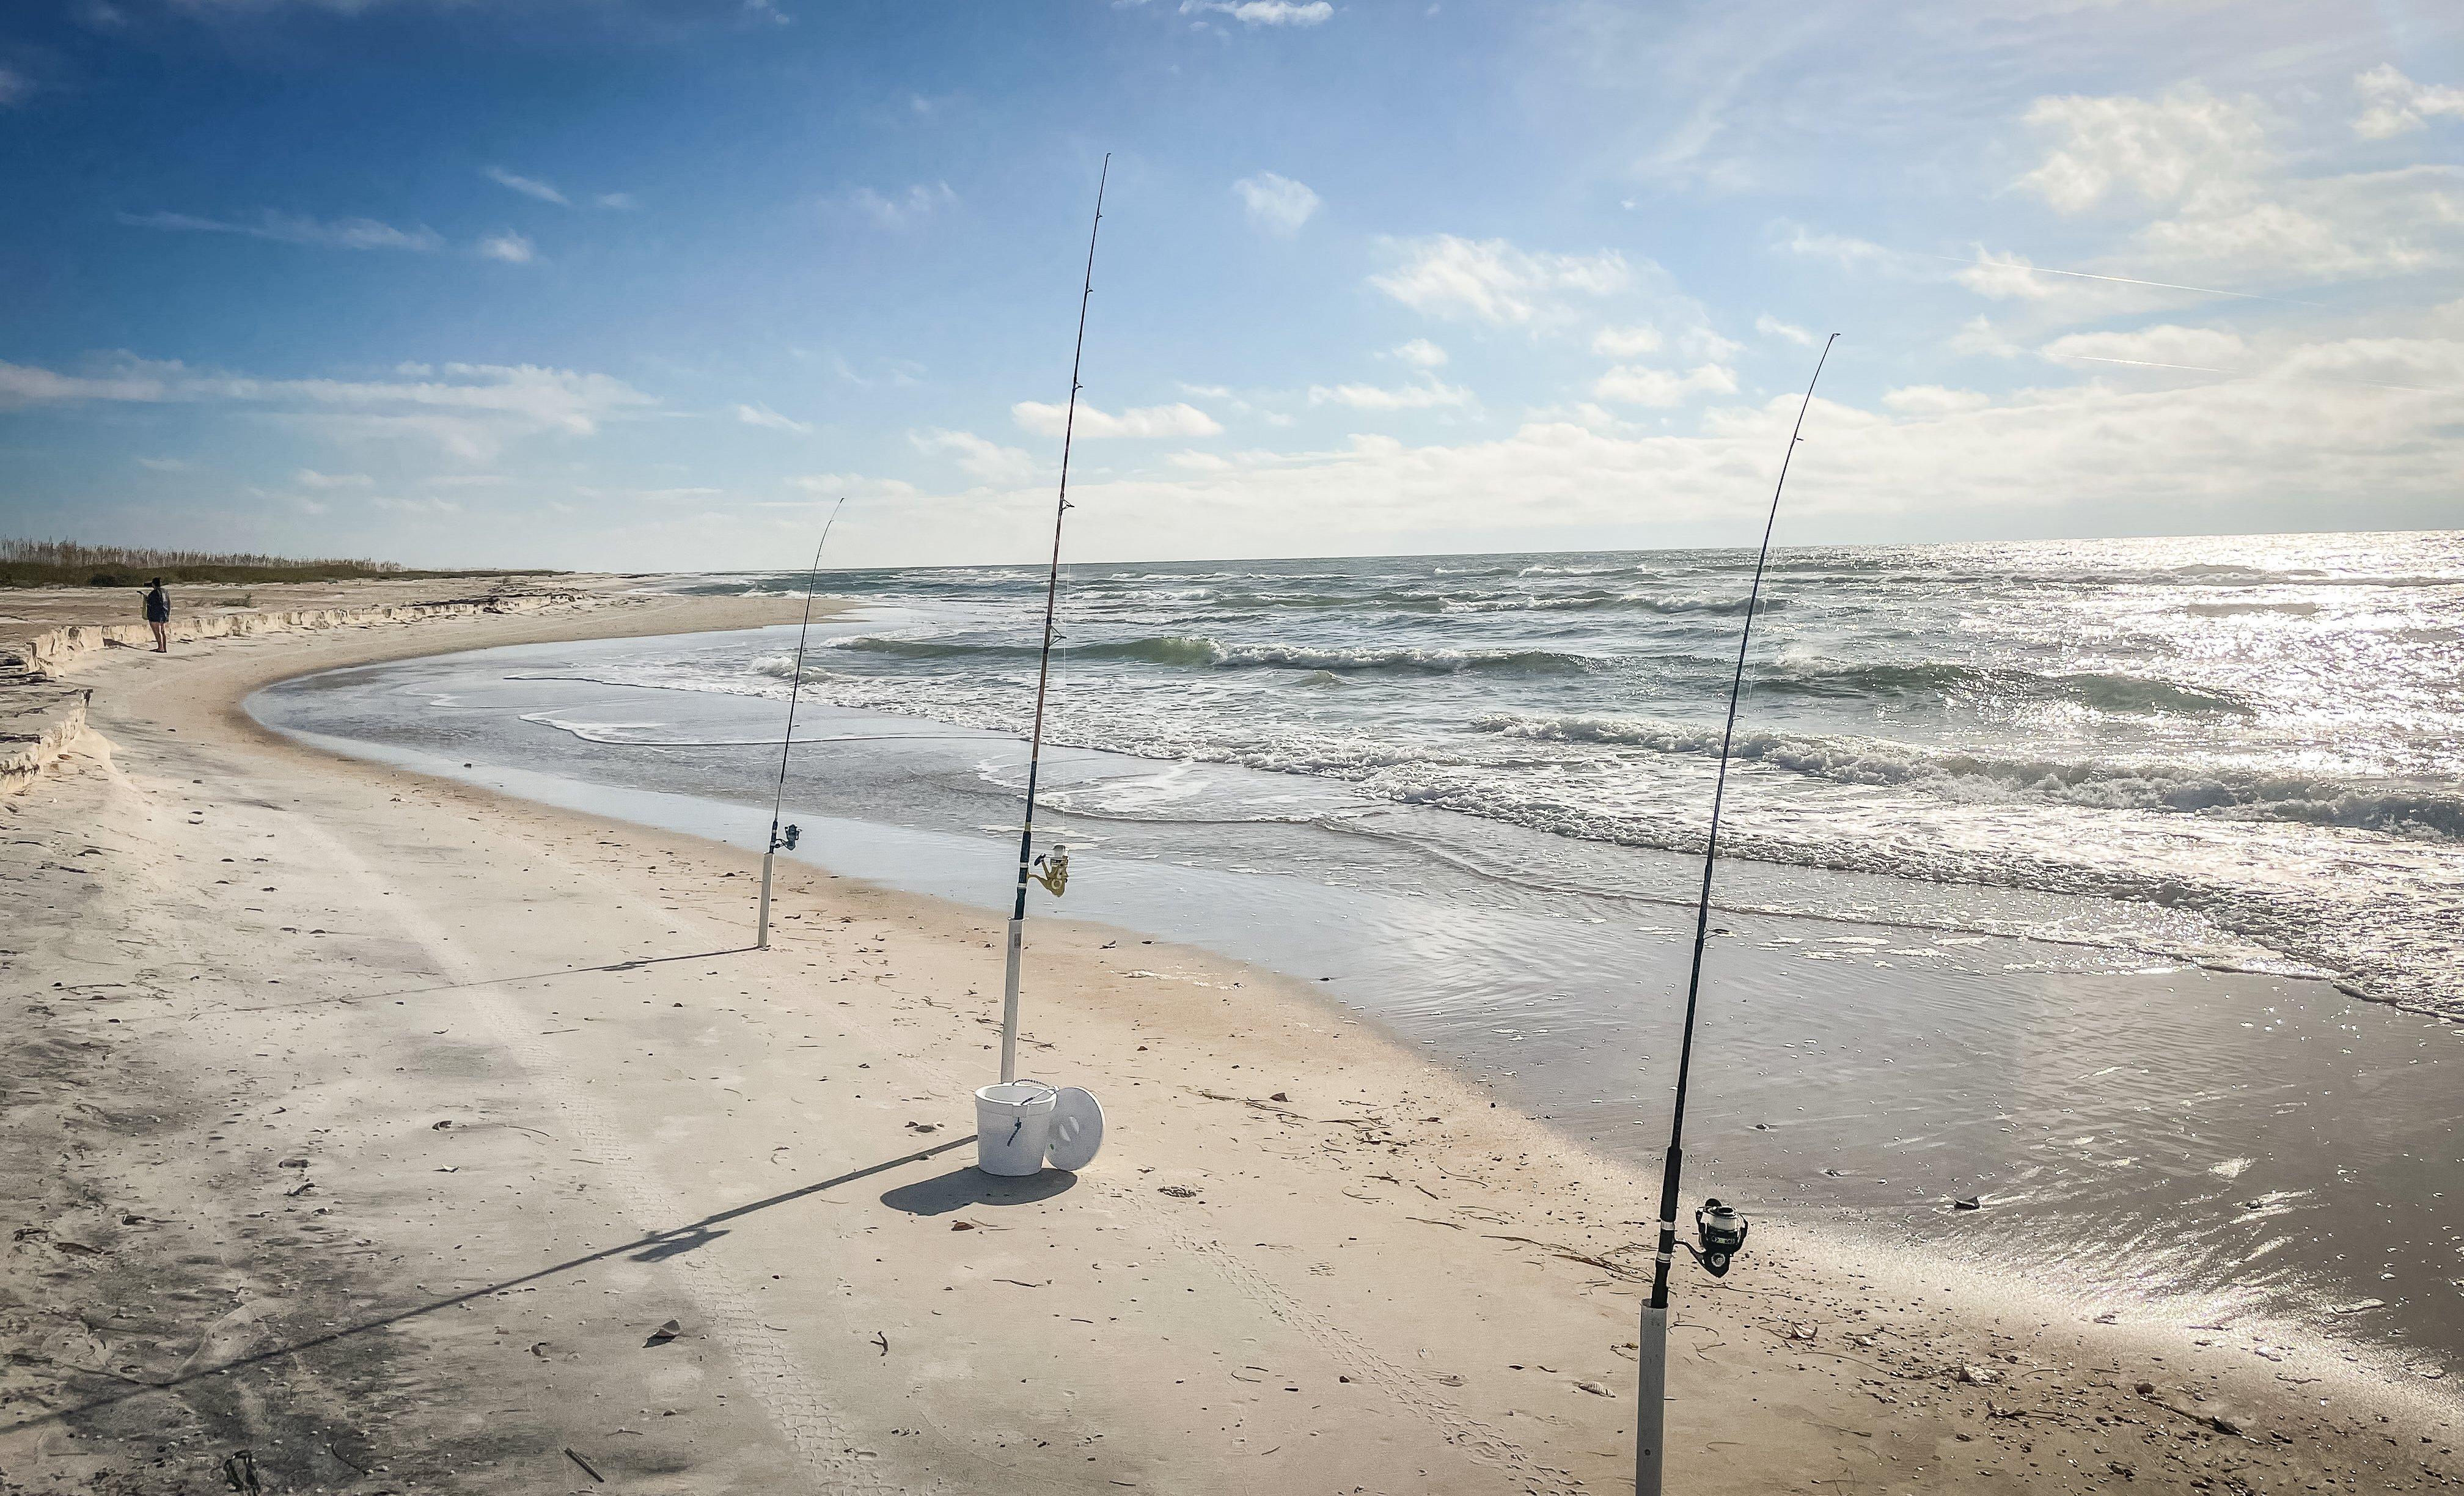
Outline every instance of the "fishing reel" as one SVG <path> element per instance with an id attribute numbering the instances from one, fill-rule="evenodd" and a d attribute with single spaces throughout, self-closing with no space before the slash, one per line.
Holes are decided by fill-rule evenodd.
<path id="1" fill-rule="evenodd" d="M 791 824 L 781 828 L 774 828 L 771 846 L 771 850 L 793 850 L 798 844 L 801 833 L 799 826 Z"/>
<path id="2" fill-rule="evenodd" d="M 1034 865 L 1036 870 L 1029 875 L 1056 898 L 1064 894 L 1069 877 L 1068 855 L 1066 846 L 1056 844 L 1048 854 L 1036 858 Z"/>
<path id="3" fill-rule="evenodd" d="M 1749 1230 L 1749 1223 L 1742 1212 L 1713 1197 L 1694 1213 L 1700 1244 L 1680 1243 L 1714 1278 L 1724 1278 L 1734 1259 L 1742 1250 Z"/>

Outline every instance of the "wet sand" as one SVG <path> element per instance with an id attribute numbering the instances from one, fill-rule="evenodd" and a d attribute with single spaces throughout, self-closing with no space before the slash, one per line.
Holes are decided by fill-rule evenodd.
<path id="1" fill-rule="evenodd" d="M 1735 860 L 1719 883 L 1687 1180 L 1763 1220 L 2038 1285 L 2083 1313 L 2161 1326 L 2225 1325 L 2239 1354 L 2355 1353 L 2400 1381 L 2464 1371 L 2464 1299 L 2453 1281 L 2464 1185 L 2464 1025 L 2371 1002 L 2262 958 L 2256 969 L 2208 970 L 2146 947 L 2147 906 Z M 1663 1134 L 1699 864 L 1670 852 L 1569 840 L 1441 808 L 1375 801 L 1318 778 L 1057 746 L 1045 759 L 1039 831 L 1077 854 L 1067 912 L 1291 976 L 1574 1141 L 1650 1176 Z M 250 697 L 252 715 L 326 747 L 579 812 L 757 847 L 766 827 L 781 703 L 767 696 L 634 683 L 711 678 L 705 661 L 783 649 L 792 629 L 493 650 L 303 676 Z M 807 702 L 784 804 L 807 833 L 798 856 L 837 872 L 1000 913 L 1024 746 L 1006 735 Z M 823 625 L 824 637 L 882 627 L 862 608 Z"/>
<path id="2" fill-rule="evenodd" d="M 757 859 L 738 848 L 319 753 L 272 737 L 237 709 L 250 690 L 303 670 L 618 627 L 743 627 L 743 606 L 679 599 L 667 613 L 459 621 L 378 636 L 235 640 L 165 661 L 119 654 L 83 670 L 100 738 L 0 813 L 7 1191 L 22 1217 L 0 1284 L 0 1469 L 11 1488 L 201 1489 L 245 1446 L 271 1490 L 581 1489 L 712 1490 L 1613 1491 L 1626 1472 L 1642 1179 L 1449 1074 L 1290 979 L 1109 926 L 1046 919 L 1033 928 L 1028 1066 L 1103 1095 L 1115 1134 L 1085 1175 L 995 1187 L 969 1171 L 967 1090 L 991 1067 L 999 925 L 973 909 L 795 867 L 775 947 L 746 951 Z M 1775 1222 L 1724 1284 L 1685 1277 L 1673 1352 L 1672 1477 L 1748 1489 L 2405 1489 L 2464 1479 L 2453 1405 L 2354 1366 L 2227 1355 L 2145 1326 L 2108 1326 L 2024 1285 L 1875 1259 Z"/>

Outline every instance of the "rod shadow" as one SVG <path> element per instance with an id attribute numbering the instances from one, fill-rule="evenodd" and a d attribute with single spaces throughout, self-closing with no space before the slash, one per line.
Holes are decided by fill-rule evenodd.
<path id="1" fill-rule="evenodd" d="M 976 1135 L 970 1134 L 719 1212 L 481 1287 L 353 1323 L 324 1333 L 280 1345 L 229 1361 L 154 1381 L 142 1382 L 111 1373 L 93 1373 L 130 1384 L 126 1390 L 34 1417 L 0 1424 L 0 1435 L 55 1423 L 152 1393 L 172 1390 L 208 1377 L 223 1375 L 296 1355 L 556 1276 L 627 1253 L 636 1261 L 658 1262 L 694 1250 L 729 1233 L 714 1227 L 972 1144 Z"/>
<path id="2" fill-rule="evenodd" d="M 756 951 L 759 947 L 749 944 L 712 951 L 640 957 L 600 965 L 561 968 L 452 983 L 442 983 L 405 989 L 303 1000 L 297 1002 L 205 1009 L 181 1021 L 200 1017 L 345 1004 L 460 991 L 588 974 L 627 972 L 668 962 L 707 959 Z"/>
<path id="3" fill-rule="evenodd" d="M 882 1203 L 913 1216 L 933 1217 L 973 1205 L 1005 1206 L 1031 1203 L 1054 1198 L 1076 1186 L 1076 1174 L 1048 1168 L 1031 1177 L 995 1177 L 969 1165 L 932 1178 L 892 1188 L 880 1197 Z"/>

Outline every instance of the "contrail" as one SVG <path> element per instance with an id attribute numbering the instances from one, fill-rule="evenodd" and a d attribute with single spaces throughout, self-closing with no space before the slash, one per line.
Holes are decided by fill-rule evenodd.
<path id="1" fill-rule="evenodd" d="M 2044 357 L 2065 361 L 2087 361 L 2135 366 L 2210 372 L 2233 378 L 2253 379 L 2281 378 L 2308 382 L 2390 389 L 2422 393 L 2447 393 L 2438 389 L 2373 381 L 2334 379 L 2316 375 L 2291 374 L 2270 371 L 2241 371 L 2203 365 L 2194 365 L 2070 353 L 2045 353 Z"/>
<path id="2" fill-rule="evenodd" d="M 2168 289 L 2227 297 L 2307 306 L 2323 306 L 2319 302 L 2255 294 L 2038 266 L 2007 260 L 1993 260 L 1982 250 L 1974 259 L 1922 252 L 1910 252 L 1920 256 L 1977 267 L 1988 267 L 2160 289 Z"/>
<path id="3" fill-rule="evenodd" d="M 2099 362 L 2135 366 L 2175 369 L 2209 372 L 2234 377 L 2251 377 L 2247 372 L 2210 366 L 2186 364 L 2070 353 L 2047 353 L 2046 357 L 2061 360 Z"/>

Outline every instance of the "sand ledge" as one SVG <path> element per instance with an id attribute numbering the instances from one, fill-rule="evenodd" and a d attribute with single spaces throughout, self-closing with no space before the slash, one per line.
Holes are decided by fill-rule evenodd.
<path id="1" fill-rule="evenodd" d="M 377 633 L 220 641 L 194 654 L 95 661 L 97 743 L 8 809 L 7 884 L 11 1198 L 30 1202 L 0 1287 L 0 1332 L 19 1353 L 0 1385 L 0 1464 L 12 1482 L 172 1489 L 248 1443 L 297 1486 L 530 1489 L 576 1475 L 562 1450 L 645 1489 L 1614 1490 L 1627 1468 L 1633 1252 L 1649 1192 L 1280 979 L 1119 931 L 1044 920 L 1033 931 L 1028 1054 L 1105 1096 L 1117 1135 L 1085 1177 L 1001 1191 L 966 1171 L 964 1092 L 982 1075 L 1001 971 L 992 916 L 795 869 L 773 952 L 741 951 L 755 859 L 740 849 L 573 816 L 275 742 L 235 709 L 254 685 L 309 669 L 536 638 L 775 622 L 778 603 L 675 599 L 610 613 L 454 620 Z M 1671 1418 L 1673 1475 L 1780 1491 L 1842 1481 L 1962 1491 L 2099 1485 L 2232 1491 L 2333 1479 L 2382 1490 L 2459 1479 L 2451 1409 L 2410 1390 L 2223 1359 L 1981 1291 L 1842 1261 L 1819 1244 L 1768 1232 L 1727 1283 L 1684 1282 Z"/>

